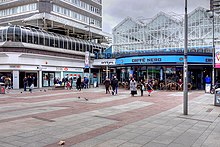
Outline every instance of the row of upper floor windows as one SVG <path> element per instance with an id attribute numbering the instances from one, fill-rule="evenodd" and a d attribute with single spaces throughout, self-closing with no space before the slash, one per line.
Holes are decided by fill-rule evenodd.
<path id="1" fill-rule="evenodd" d="M 1 10 L 0 11 L 0 17 L 3 17 L 16 14 L 23 13 L 25 12 L 37 10 L 37 3 L 31 3 L 33 4 L 29 4 L 15 7 L 7 9 Z"/>
<path id="2" fill-rule="evenodd" d="M 62 7 L 55 5 L 53 5 L 53 11 L 60 14 L 67 16 L 71 18 L 79 20 L 86 23 L 90 23 L 100 28 L 101 28 L 101 21 L 94 19 L 78 13 Z"/>
<path id="3" fill-rule="evenodd" d="M 101 16 L 101 9 L 97 8 L 96 7 L 86 3 L 80 0 L 62 0 L 69 3 L 78 7 L 89 11 L 99 15 Z"/>
<path id="4" fill-rule="evenodd" d="M 46 46 L 58 48 L 85 52 L 85 51 L 96 52 L 103 52 L 104 49 L 105 51 L 105 46 L 104 46 L 100 44 L 94 43 L 87 41 L 75 38 L 65 36 L 56 34 L 54 33 L 44 31 L 31 28 L 31 29 L 22 28 L 18 26 L 11 26 L 7 28 L 0 29 L 0 42 L 10 41 L 13 42 L 20 42 Z"/>
<path id="5" fill-rule="evenodd" d="M 100 4 L 102 4 L 102 0 L 91 0 Z"/>
<path id="6" fill-rule="evenodd" d="M 100 4 L 102 4 L 102 0 L 91 0 Z M 13 0 L 0 0 L 0 3 L 12 1 Z M 77 3 L 79 3 L 80 0 L 72 0 L 72 2 Z"/>

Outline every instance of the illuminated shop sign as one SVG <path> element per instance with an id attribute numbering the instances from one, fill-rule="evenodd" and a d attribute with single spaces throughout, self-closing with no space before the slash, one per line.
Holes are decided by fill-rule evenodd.
<path id="1" fill-rule="evenodd" d="M 161 60 L 161 58 L 140 58 L 136 59 L 132 59 L 132 62 L 160 62 Z"/>
<path id="2" fill-rule="evenodd" d="M 173 56 L 169 55 L 171 56 L 147 56 L 137 57 L 139 56 L 133 57 L 128 57 L 120 58 L 116 60 L 116 64 L 136 64 L 134 63 L 141 64 L 148 64 L 169 63 L 183 63 L 184 61 L 184 56 L 179 55 L 177 56 Z M 188 56 L 188 61 L 189 63 L 208 64 L 208 63 L 212 64 L 212 57 L 206 56 Z"/>

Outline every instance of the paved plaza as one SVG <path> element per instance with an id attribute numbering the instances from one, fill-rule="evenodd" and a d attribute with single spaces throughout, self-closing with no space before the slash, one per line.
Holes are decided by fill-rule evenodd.
<path id="1" fill-rule="evenodd" d="M 128 90 L 120 89 L 118 95 L 113 96 L 109 94 L 105 94 L 105 90 L 102 86 L 98 88 L 83 89 L 81 92 L 75 90 L 60 90 L 36 89 L 31 93 L 20 90 L 10 90 L 5 94 L 0 94 L 0 147 L 58 147 L 61 140 L 65 141 L 64 147 L 220 147 L 220 108 L 213 105 L 214 95 L 208 94 L 203 91 L 189 91 L 189 115 L 183 115 L 183 92 L 177 91 L 154 91 L 150 98 L 145 91 L 143 98 L 140 95 L 140 91 L 135 97 L 131 97 Z"/>

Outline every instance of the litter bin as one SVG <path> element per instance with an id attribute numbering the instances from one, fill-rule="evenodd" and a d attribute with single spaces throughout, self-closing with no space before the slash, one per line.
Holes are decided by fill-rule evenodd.
<path id="1" fill-rule="evenodd" d="M 220 106 L 220 88 L 217 88 L 215 91 L 215 96 L 214 105 L 216 106 Z"/>
<path id="2" fill-rule="evenodd" d="M 4 83 L 0 83 L 0 94 L 5 94 L 5 87 Z"/>

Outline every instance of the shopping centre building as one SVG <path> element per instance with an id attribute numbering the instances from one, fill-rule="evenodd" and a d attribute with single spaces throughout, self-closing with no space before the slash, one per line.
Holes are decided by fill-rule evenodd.
<path id="1" fill-rule="evenodd" d="M 106 50 L 108 39 L 111 35 L 102 31 L 102 0 L 32 0 L 0 0 L 0 77 L 3 78 L 11 79 L 11 84 L 14 89 L 18 89 L 23 87 L 23 80 L 25 76 L 32 76 L 34 80 L 34 87 L 41 87 L 54 86 L 54 84 L 57 80 L 61 80 L 66 77 L 72 77 L 75 81 L 78 75 L 87 76 L 91 73 L 91 84 L 94 80 L 98 80 L 99 70 L 92 67 L 92 63 L 94 62 L 95 55 Z M 88 61 L 89 66 L 85 66 L 85 60 Z"/>
<path id="2" fill-rule="evenodd" d="M 140 19 L 126 18 L 113 29 L 113 55 L 115 58 L 115 65 L 109 65 L 108 68 L 112 68 L 117 76 L 122 81 L 126 81 L 131 76 L 135 77 L 138 81 L 141 79 L 153 79 L 160 83 L 175 82 L 179 79 L 183 79 L 184 39 L 184 18 L 182 15 L 172 14 L 167 14 L 162 12 L 157 14 L 154 18 L 148 19 Z M 199 7 L 188 14 L 188 55 L 187 53 L 188 61 L 188 80 L 189 84 L 192 89 L 204 89 L 204 79 L 206 75 L 212 77 L 213 59 L 213 51 L 215 51 L 215 77 L 220 76 L 219 63 L 219 51 L 220 19 L 218 14 L 215 14 L 212 19 L 212 13 L 208 13 L 206 9 Z M 213 20 L 214 18 L 214 29 L 213 26 Z M 213 50 L 213 42 L 215 46 Z"/>

